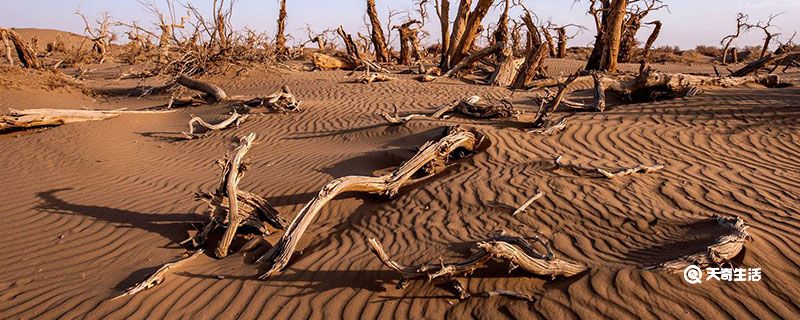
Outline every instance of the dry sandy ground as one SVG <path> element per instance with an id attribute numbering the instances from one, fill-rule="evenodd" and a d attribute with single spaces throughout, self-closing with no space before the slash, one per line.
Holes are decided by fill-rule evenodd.
<path id="1" fill-rule="evenodd" d="M 770 89 L 747 87 L 705 92 L 695 97 L 653 103 L 612 106 L 604 113 L 557 113 L 570 118 L 566 130 L 554 136 L 533 136 L 522 131 L 531 114 L 516 120 L 474 121 L 456 118 L 442 121 L 419 120 L 400 127 L 387 126 L 376 113 L 398 107 L 401 112 L 426 111 L 470 95 L 508 97 L 509 90 L 467 84 L 453 79 L 422 84 L 405 75 L 389 83 L 350 84 L 347 72 L 302 72 L 274 70 L 235 79 L 214 78 L 232 94 L 266 94 L 287 83 L 303 103 L 303 114 L 253 116 L 239 128 L 191 141 L 177 140 L 191 113 L 216 121 L 228 111 L 218 106 L 201 106 L 160 115 L 123 115 L 115 119 L 0 135 L 0 218 L 0 319 L 110 318 L 115 319 L 202 318 L 393 318 L 428 319 L 451 318 L 794 318 L 800 311 L 800 201 L 800 87 Z M 204 255 L 169 276 L 163 284 L 132 297 L 108 301 L 161 266 L 186 252 L 177 242 L 186 239 L 202 219 L 203 206 L 192 199 L 195 191 L 210 191 L 218 181 L 217 161 L 230 149 L 234 138 L 252 132 L 259 134 L 251 153 L 252 165 L 239 187 L 266 196 L 281 213 L 290 218 L 330 179 L 352 174 L 370 174 L 398 165 L 425 141 L 437 138 L 445 126 L 456 124 L 474 127 L 489 138 L 491 146 L 431 180 L 405 189 L 393 200 L 352 195 L 339 198 L 326 207 L 310 227 L 287 271 L 264 281 L 257 280 L 261 266 L 238 254 L 219 260 Z M 588 265 L 591 270 L 574 278 L 556 281 L 501 269 L 477 272 L 464 282 L 471 292 L 500 289 L 533 294 L 535 303 L 500 297 L 458 300 L 445 288 L 418 280 L 404 290 L 395 289 L 396 274 L 384 267 L 367 248 L 367 237 L 379 238 L 393 258 L 407 264 L 459 259 L 467 254 L 471 244 L 500 229 L 541 234 L 552 240 L 556 256 Z M 708 282 L 698 285 L 686 284 L 681 275 L 647 271 L 645 267 L 700 250 L 723 231 L 700 221 L 715 214 L 743 216 L 751 225 L 752 238 L 736 265 L 764 268 L 762 281 L 749 283 Z M 164 103 L 164 98 L 87 97 L 76 88 L 40 85 L 48 75 L 2 69 L 0 113 L 12 108 L 140 108 Z M 578 176 L 547 169 L 553 156 L 576 165 L 611 168 L 660 162 L 669 165 L 659 173 L 608 180 Z M 85 83 L 92 87 L 131 86 L 134 82 L 113 82 L 114 67 L 87 73 Z M 539 190 L 547 193 L 526 212 L 513 218 L 511 211 Z M 530 114 L 536 109 L 528 93 L 516 93 L 511 99 Z M 661 65 L 669 71 L 713 72 L 709 66 Z M 551 71 L 580 67 L 575 61 L 551 61 Z"/>

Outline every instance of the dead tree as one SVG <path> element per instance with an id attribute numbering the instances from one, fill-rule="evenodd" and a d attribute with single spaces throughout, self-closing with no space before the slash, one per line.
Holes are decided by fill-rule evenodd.
<path id="1" fill-rule="evenodd" d="M 780 35 L 780 33 L 776 33 L 770 30 L 773 26 L 772 21 L 781 14 L 771 14 L 766 21 L 760 21 L 755 24 L 746 24 L 745 26 L 747 30 L 754 29 L 752 28 L 760 29 L 765 33 L 764 42 L 758 59 L 764 58 L 764 57 L 769 49 L 769 46 L 776 36 Z"/>
<path id="2" fill-rule="evenodd" d="M 279 55 L 287 53 L 286 42 L 285 29 L 285 25 L 287 16 L 286 5 L 286 0 L 279 0 L 279 7 L 280 5 L 279 13 L 277 21 L 277 31 L 275 40 L 276 52 Z"/>
<path id="3" fill-rule="evenodd" d="M 115 35 L 110 32 L 111 19 L 108 13 L 104 12 L 100 18 L 95 20 L 96 26 L 92 27 L 86 16 L 79 11 L 76 11 L 75 14 L 81 17 L 85 25 L 84 32 L 89 37 L 93 44 L 92 50 L 98 57 L 98 62 L 102 64 L 106 60 L 110 46 L 110 42 L 115 39 Z"/>
<path id="4" fill-rule="evenodd" d="M 5 51 L 5 56 L 10 66 L 14 66 L 13 54 L 12 54 L 14 46 L 9 39 L 6 33 L 2 30 L 0 30 L 0 39 L 2 39 L 4 45 Z"/>
<path id="5" fill-rule="evenodd" d="M 642 55 L 641 65 L 640 72 L 644 71 L 644 66 L 649 62 L 651 51 L 654 43 L 657 39 L 660 33 L 662 26 L 662 21 L 656 20 L 651 22 L 645 23 L 654 25 L 653 29 L 645 44 Z"/>
<path id="6" fill-rule="evenodd" d="M 40 69 L 42 66 L 33 49 L 22 38 L 18 33 L 11 29 L 4 29 L 0 28 L 0 34 L 5 38 L 9 39 L 16 51 L 18 58 L 23 66 L 24 68 Z M 7 51 L 6 56 L 11 62 L 9 52 Z"/>
<path id="7" fill-rule="evenodd" d="M 730 48 L 731 43 L 735 40 L 740 36 L 743 29 L 747 27 L 748 16 L 742 13 L 738 13 L 736 21 L 736 33 L 726 36 L 720 41 L 720 44 L 723 45 L 723 50 L 721 60 L 723 64 L 727 63 L 728 59 L 727 59 Z"/>
<path id="8" fill-rule="evenodd" d="M 636 36 L 642 24 L 642 20 L 651 12 L 667 7 L 666 5 L 661 4 L 662 0 L 644 0 L 644 8 L 637 3 L 634 3 L 628 11 L 627 16 L 623 24 L 618 62 L 623 63 L 630 62 L 633 56 L 633 52 L 637 44 Z M 635 0 L 630 3 L 636 2 Z"/>
<path id="9" fill-rule="evenodd" d="M 512 86 L 513 89 L 520 89 L 525 87 L 539 71 L 548 52 L 548 46 L 546 42 L 542 42 L 540 38 L 538 38 L 538 30 L 533 21 L 531 13 L 526 9 L 522 18 L 528 30 L 527 34 L 526 53 L 525 59 L 515 76 Z"/>
<path id="10" fill-rule="evenodd" d="M 375 0 L 367 0 L 367 13 L 369 17 L 371 26 L 371 38 L 375 52 L 375 57 L 377 62 L 390 62 L 390 57 L 388 48 L 381 24 L 376 9 Z"/>
<path id="11" fill-rule="evenodd" d="M 573 39 L 581 30 L 585 30 L 586 28 L 580 25 L 572 24 L 568 24 L 552 28 L 556 31 L 558 39 L 557 42 L 556 58 L 565 58 L 566 54 L 567 44 L 568 40 Z M 579 30 L 575 34 L 569 35 L 567 33 L 567 28 L 574 27 Z"/>
<path id="12" fill-rule="evenodd" d="M 616 72 L 621 41 L 623 25 L 627 10 L 628 0 L 590 0 L 590 7 L 589 12 L 595 20 L 596 33 L 594 48 L 590 56 L 585 69 L 588 70 L 599 70 L 612 72 Z"/>
<path id="13" fill-rule="evenodd" d="M 405 65 L 410 65 L 413 58 L 418 60 L 420 58 L 419 49 L 419 42 L 417 34 L 419 28 L 413 28 L 410 26 L 422 23 L 418 20 L 414 19 L 392 28 L 397 29 L 400 37 L 400 55 L 398 59 L 398 64 Z"/>
<path id="14" fill-rule="evenodd" d="M 546 41 L 547 41 L 549 50 L 547 51 L 549 52 L 548 56 L 552 58 L 557 57 L 556 47 L 557 49 L 556 43 L 550 31 L 552 28 L 552 23 L 549 23 L 545 26 L 541 26 L 541 31 L 544 36 Z"/>
<path id="15" fill-rule="evenodd" d="M 439 67 L 441 70 L 445 70 L 449 67 L 448 53 L 450 50 L 451 45 L 450 24 L 450 0 L 434 0 L 434 6 L 438 19 L 439 17 L 441 38 L 440 45 L 440 56 Z M 419 4 L 420 6 L 424 6 L 427 2 L 427 0 L 421 0 Z"/>
<path id="16" fill-rule="evenodd" d="M 449 64 L 447 69 L 451 66 L 458 63 L 467 56 L 469 52 L 472 48 L 477 37 L 483 19 L 488 12 L 494 1 L 495 0 L 478 0 L 474 10 L 470 11 L 471 0 L 461 0 L 458 13 L 455 19 L 453 30 L 451 37 L 450 46 L 447 59 Z"/>
<path id="17" fill-rule="evenodd" d="M 393 172 L 379 177 L 369 176 L 349 176 L 336 179 L 325 185 L 320 191 L 296 216 L 280 240 L 265 254 L 258 261 L 268 261 L 269 265 L 268 270 L 260 278 L 265 279 L 274 273 L 284 270 L 290 260 L 301 237 L 319 212 L 327 203 L 340 194 L 348 192 L 362 192 L 382 195 L 390 198 L 395 196 L 402 187 L 431 177 L 443 171 L 449 160 L 468 155 L 477 150 L 481 137 L 475 133 L 454 127 L 448 130 L 446 135 L 438 141 L 431 141 L 421 146 L 417 154 Z"/>

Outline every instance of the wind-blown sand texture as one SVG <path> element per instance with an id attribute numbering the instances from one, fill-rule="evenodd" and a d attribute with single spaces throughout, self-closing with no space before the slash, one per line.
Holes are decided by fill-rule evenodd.
<path id="1" fill-rule="evenodd" d="M 388 126 L 378 112 L 429 112 L 451 101 L 475 95 L 498 99 L 508 97 L 511 91 L 446 79 L 421 84 L 408 74 L 386 83 L 355 84 L 345 71 L 308 72 L 275 70 L 232 79 L 211 77 L 231 95 L 264 95 L 288 85 L 303 103 L 304 113 L 254 115 L 240 126 L 191 141 L 182 138 L 190 113 L 215 123 L 227 117 L 228 108 L 219 105 L 193 107 L 166 114 L 122 115 L 112 119 L 0 135 L 2 200 L 0 207 L 0 315 L 1 319 L 58 318 L 119 319 L 202 318 L 403 318 L 414 319 L 467 318 L 793 318 L 800 312 L 800 88 L 745 87 L 706 91 L 694 97 L 651 103 L 616 105 L 611 102 L 604 113 L 555 112 L 554 117 L 570 116 L 565 130 L 552 136 L 527 134 L 524 129 L 538 107 L 529 93 L 515 93 L 510 100 L 527 113 L 516 120 L 417 120 L 401 126 Z M 219 261 L 205 254 L 167 275 L 162 284 L 133 296 L 108 301 L 186 251 L 177 243 L 188 238 L 203 221 L 203 206 L 192 198 L 196 191 L 212 191 L 219 180 L 216 164 L 237 138 L 254 131 L 258 137 L 248 155 L 253 161 L 239 187 L 264 196 L 289 220 L 324 184 L 336 177 L 387 172 L 413 155 L 417 146 L 439 137 L 447 125 L 471 126 L 489 138 L 490 146 L 434 178 L 404 189 L 394 200 L 352 194 L 332 201 L 309 227 L 286 271 L 258 281 L 264 266 L 253 262 L 264 250 L 245 255 L 235 254 Z M 589 266 L 590 271 L 572 278 L 553 281 L 518 271 L 480 270 L 462 282 L 468 291 L 511 290 L 531 295 L 533 302 L 504 297 L 476 298 L 460 301 L 446 288 L 415 280 L 404 290 L 394 288 L 399 274 L 386 268 L 370 251 L 367 238 L 378 238 L 392 259 L 407 265 L 459 260 L 480 240 L 500 228 L 549 238 L 556 256 Z M 645 268 L 701 250 L 726 230 L 706 220 L 715 214 L 743 217 L 750 225 L 751 238 L 735 263 L 763 269 L 761 282 L 687 284 L 680 275 Z M 139 99 L 116 96 L 90 98 L 74 88 L 15 87 L 11 84 L 0 89 L 0 113 L 12 108 L 140 108 L 165 103 L 165 95 Z M 562 163 L 613 169 L 641 164 L 668 164 L 657 173 L 607 179 L 584 176 L 553 168 L 552 158 L 562 155 Z M 136 80 L 114 81 L 114 67 L 86 73 L 84 82 L 93 89 L 132 86 Z M 714 72 L 710 67 L 666 64 L 655 68 L 672 72 Z M 38 81 L 36 72 L 3 70 L 5 81 Z M 571 72 L 580 67 L 579 61 L 551 60 L 550 72 Z M 514 210 L 541 189 L 546 195 L 514 217 Z M 797 73 L 784 76 L 799 85 Z M 273 244 L 281 233 L 269 237 Z"/>

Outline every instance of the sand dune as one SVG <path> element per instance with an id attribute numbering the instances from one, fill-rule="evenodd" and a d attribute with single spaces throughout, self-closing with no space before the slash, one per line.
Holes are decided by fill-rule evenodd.
<path id="1" fill-rule="evenodd" d="M 556 113 L 569 118 L 566 130 L 554 136 L 534 136 L 521 130 L 537 108 L 527 93 L 515 93 L 510 99 L 528 113 L 515 120 L 419 120 L 400 126 L 387 126 L 377 112 L 426 112 L 450 101 L 472 95 L 500 98 L 509 96 L 509 90 L 446 80 L 423 84 L 401 74 L 398 81 L 365 85 L 348 83 L 348 72 L 260 72 L 231 80 L 212 77 L 231 94 L 266 94 L 286 83 L 303 103 L 304 113 L 254 115 L 238 129 L 217 132 L 202 140 L 179 140 L 191 113 L 209 120 L 222 120 L 229 111 L 219 106 L 199 106 L 169 114 L 137 115 L 0 136 L 0 160 L 3 164 L 0 245 L 0 319 L 55 318 L 370 318 L 383 317 L 420 319 L 457 318 L 793 318 L 800 310 L 800 250 L 800 192 L 800 88 L 733 88 L 670 101 L 614 106 L 601 113 Z M 203 219 L 203 207 L 192 198 L 195 191 L 211 191 L 220 174 L 214 162 L 227 152 L 235 138 L 254 131 L 259 136 L 249 155 L 253 162 L 240 188 L 263 195 L 286 217 L 292 217 L 329 179 L 354 174 L 367 175 L 397 166 L 426 141 L 437 138 L 445 126 L 458 124 L 477 128 L 492 143 L 485 151 L 459 163 L 434 179 L 405 189 L 393 200 L 351 194 L 332 201 L 309 228 L 286 272 L 258 281 L 262 266 L 251 262 L 260 252 L 221 259 L 201 256 L 156 287 L 129 298 L 109 300 L 186 251 L 176 243 L 185 239 Z M 534 295 L 535 303 L 499 297 L 458 301 L 448 289 L 417 280 L 403 290 L 394 288 L 398 275 L 384 267 L 368 249 L 367 237 L 379 238 L 392 258 L 410 265 L 463 258 L 474 242 L 501 228 L 526 234 L 539 233 L 552 240 L 556 255 L 591 267 L 589 273 L 556 282 L 515 271 L 479 271 L 463 282 L 469 291 L 514 290 Z M 742 216 L 751 226 L 752 238 L 738 264 L 764 268 L 761 282 L 687 284 L 680 275 L 644 270 L 648 267 L 702 249 L 722 232 L 718 226 L 701 221 L 715 214 Z M 50 94 L 50 88 L 2 88 L 2 107 L 73 107 L 77 98 L 96 108 L 136 108 L 164 103 L 160 98 L 87 97 L 78 90 L 29 99 L 23 97 Z M 551 158 L 561 155 L 564 163 L 613 169 L 641 164 L 666 163 L 667 167 L 656 174 L 605 180 L 552 169 Z M 539 189 L 547 194 L 524 213 L 513 217 L 511 212 Z M 710 66 L 656 65 L 669 71 L 714 73 Z M 580 62 L 552 60 L 549 71 L 567 73 L 580 67 Z M 110 79 L 85 80 L 88 87 L 108 86 Z"/>

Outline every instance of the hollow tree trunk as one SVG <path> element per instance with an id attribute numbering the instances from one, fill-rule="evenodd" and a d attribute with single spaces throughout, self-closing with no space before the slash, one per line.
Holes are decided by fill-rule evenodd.
<path id="1" fill-rule="evenodd" d="M 371 37 L 375 52 L 375 57 L 378 62 L 389 62 L 389 57 L 388 49 L 376 8 L 375 0 L 367 0 L 367 13 L 369 17 L 371 25 Z"/>
<path id="2" fill-rule="evenodd" d="M 285 28 L 285 24 L 287 16 L 286 5 L 286 0 L 280 0 L 280 7 L 279 14 L 277 22 L 277 31 L 275 43 L 276 47 L 276 53 L 280 54 L 284 54 L 287 50 L 286 45 Z"/>

